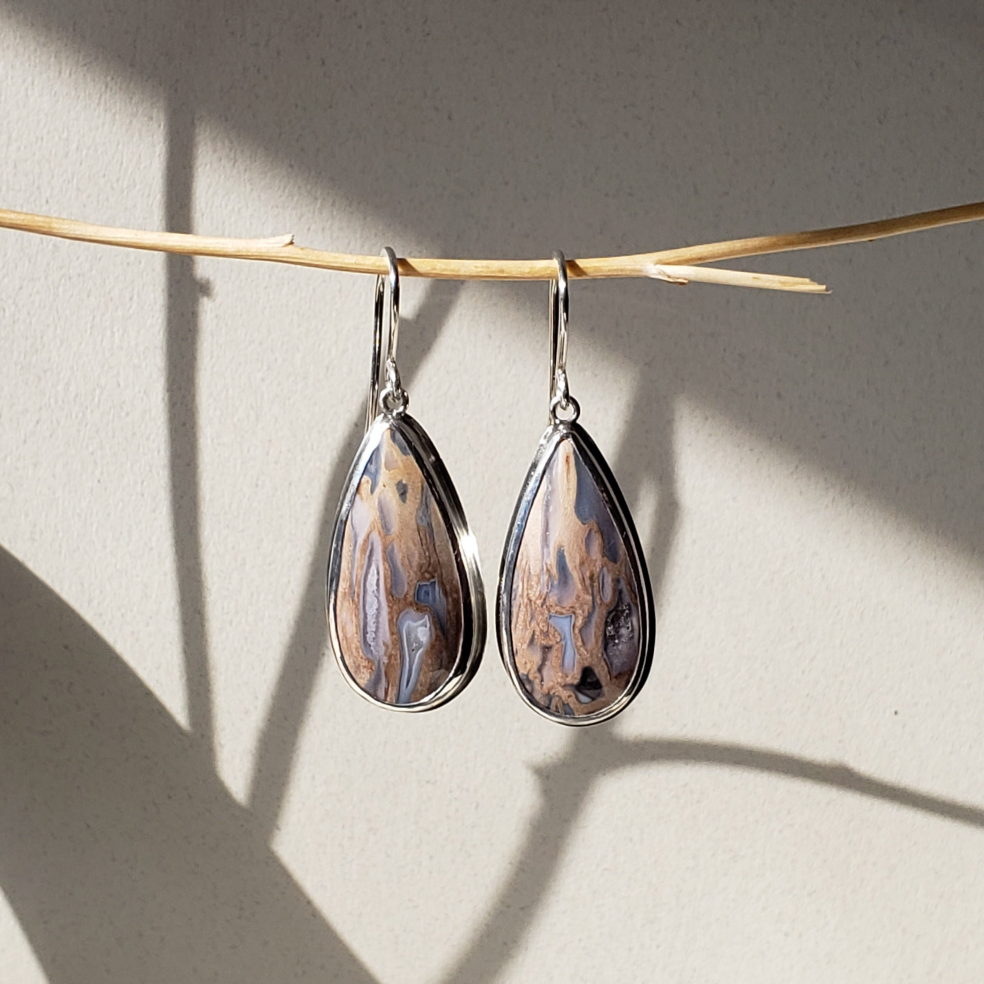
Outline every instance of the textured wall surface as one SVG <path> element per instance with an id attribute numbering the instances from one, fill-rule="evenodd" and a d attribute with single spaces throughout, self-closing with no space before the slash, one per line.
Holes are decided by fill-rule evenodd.
<path id="1" fill-rule="evenodd" d="M 512 691 L 491 639 L 480 673 L 459 698 L 432 715 L 393 715 L 366 705 L 344 683 L 327 650 L 323 589 L 330 521 L 362 425 L 374 285 L 364 277 L 216 260 L 179 259 L 0 232 L 0 973 L 5 984 L 342 981 L 359 983 L 980 981 L 984 953 L 984 226 L 965 226 L 879 243 L 760 259 L 746 268 L 812 276 L 834 288 L 827 298 L 619 281 L 572 284 L 570 378 L 585 424 L 610 461 L 637 520 L 657 594 L 657 653 L 648 686 L 612 723 L 573 733 L 534 716 Z M 247 236 L 293 232 L 301 244 L 339 250 L 473 256 L 602 255 L 871 219 L 984 198 L 984 16 L 976 2 L 383 3 L 0 0 L 0 206 L 133 227 Z M 405 282 L 401 362 L 414 413 L 442 451 L 475 532 L 491 595 L 512 507 L 547 414 L 546 286 Z"/>

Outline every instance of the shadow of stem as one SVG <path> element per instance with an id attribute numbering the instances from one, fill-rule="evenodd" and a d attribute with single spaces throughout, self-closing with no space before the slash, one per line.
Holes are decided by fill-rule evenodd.
<path id="1" fill-rule="evenodd" d="M 214 762 L 214 728 L 205 605 L 205 589 L 202 558 L 197 377 L 201 285 L 196 276 L 194 258 L 170 255 L 166 261 L 166 385 L 172 538 L 175 563 L 189 727 Z M 173 94 L 168 109 L 166 180 L 166 224 L 169 231 L 191 231 L 194 170 L 194 111 L 186 92 Z"/>
<path id="2" fill-rule="evenodd" d="M 465 952 L 442 978 L 442 984 L 481 984 L 495 980 L 513 956 L 558 873 L 560 858 L 595 781 L 622 769 L 650 765 L 705 765 L 739 769 L 796 779 L 886 802 L 984 830 L 984 809 L 957 801 L 933 796 L 899 785 L 888 783 L 839 763 L 827 763 L 750 746 L 683 739 L 624 740 L 613 734 L 608 724 L 589 731 L 576 733 L 562 758 L 535 770 L 540 783 L 541 802 L 513 868 L 512 874 L 490 907 L 490 916 L 481 921 L 481 929 Z"/>
<path id="3" fill-rule="evenodd" d="M 294 626 L 281 666 L 272 701 L 257 744 L 248 802 L 258 828 L 269 840 L 273 835 L 287 789 L 301 728 L 315 679 L 327 646 L 327 626 L 325 612 L 326 567 L 335 510 L 345 477 L 363 437 L 363 416 L 361 411 L 349 426 L 345 446 L 335 460 L 325 490 L 316 543 L 310 556 L 305 590 L 294 618 Z M 460 283 L 427 284 L 423 303 L 413 318 L 402 318 L 401 370 L 407 387 L 411 386 L 425 357 L 439 337 L 460 290 Z M 366 337 L 368 342 L 371 321 L 367 316 Z"/>

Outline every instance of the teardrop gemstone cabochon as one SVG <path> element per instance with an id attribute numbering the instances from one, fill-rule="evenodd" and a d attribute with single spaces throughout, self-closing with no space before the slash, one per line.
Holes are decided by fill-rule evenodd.
<path id="1" fill-rule="evenodd" d="M 516 509 L 503 560 L 498 601 L 498 636 L 505 665 L 520 694 L 540 713 L 564 724 L 583 725 L 605 720 L 622 710 L 640 689 L 648 673 L 654 646 L 654 610 L 646 565 L 633 523 L 613 475 L 588 434 L 575 423 L 554 423 L 543 436 Z"/>
<path id="2" fill-rule="evenodd" d="M 381 414 L 372 424 L 353 463 L 336 519 L 329 564 L 327 606 L 332 646 L 345 676 L 367 699 L 396 709 L 420 710 L 440 705 L 460 690 L 477 669 L 485 639 L 484 597 L 474 545 L 455 491 L 427 434 L 410 416 Z"/>

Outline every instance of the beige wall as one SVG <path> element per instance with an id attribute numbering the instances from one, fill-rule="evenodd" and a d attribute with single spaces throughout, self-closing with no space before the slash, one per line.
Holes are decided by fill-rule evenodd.
<path id="1" fill-rule="evenodd" d="M 659 603 L 654 672 L 638 701 L 611 725 L 572 733 L 533 716 L 512 692 L 491 639 L 481 672 L 461 697 L 431 716 L 386 715 L 349 692 L 326 651 L 322 588 L 330 518 L 359 433 L 368 363 L 372 284 L 367 278 L 221 261 L 191 262 L 0 232 L 0 974 L 5 982 L 553 982 L 978 981 L 984 962 L 984 225 L 759 261 L 748 268 L 813 276 L 834 289 L 824 298 L 635 281 L 572 285 L 570 377 L 587 425 L 617 473 L 644 539 Z M 246 236 L 295 232 L 298 242 L 330 249 L 472 256 L 598 255 L 854 221 L 984 198 L 984 21 L 973 3 L 330 4 L 0 1 L 0 206 L 138 227 Z M 546 287 L 406 282 L 401 357 L 414 412 L 442 450 L 476 534 L 491 595 L 511 508 L 546 416 Z"/>

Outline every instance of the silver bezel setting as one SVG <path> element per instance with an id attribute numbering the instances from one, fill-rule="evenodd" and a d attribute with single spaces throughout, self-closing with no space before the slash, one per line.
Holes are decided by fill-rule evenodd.
<path id="1" fill-rule="evenodd" d="M 369 427 L 350 468 L 335 516 L 327 574 L 326 609 L 331 646 L 338 666 L 346 680 L 361 697 L 371 704 L 399 712 L 421 712 L 441 706 L 459 693 L 475 674 L 481 661 L 486 639 L 486 607 L 476 542 L 467 523 L 459 498 L 444 464 L 426 432 L 408 413 L 398 410 L 380 412 Z M 394 704 L 380 700 L 367 692 L 356 681 L 342 657 L 335 614 L 345 522 L 366 467 L 385 430 L 391 427 L 400 433 L 429 484 L 448 531 L 462 592 L 462 632 L 460 649 L 450 675 L 440 688 L 423 700 L 407 704 Z"/>
<path id="2" fill-rule="evenodd" d="M 541 438 L 514 511 L 500 569 L 496 611 L 497 638 L 501 657 L 514 687 L 530 708 L 550 721 L 576 727 L 593 725 L 609 719 L 621 712 L 638 694 L 650 672 L 655 645 L 655 609 L 647 565 L 632 518 L 613 474 L 603 456 L 586 431 L 574 421 L 552 422 Z M 566 438 L 570 438 L 586 464 L 616 521 L 625 532 L 625 541 L 631 562 L 639 573 L 640 631 L 640 657 L 629 683 L 617 700 L 598 712 L 578 717 L 559 716 L 540 706 L 525 689 L 516 670 L 511 628 L 512 588 L 516 559 L 531 508 L 546 468 L 558 444 Z"/>

